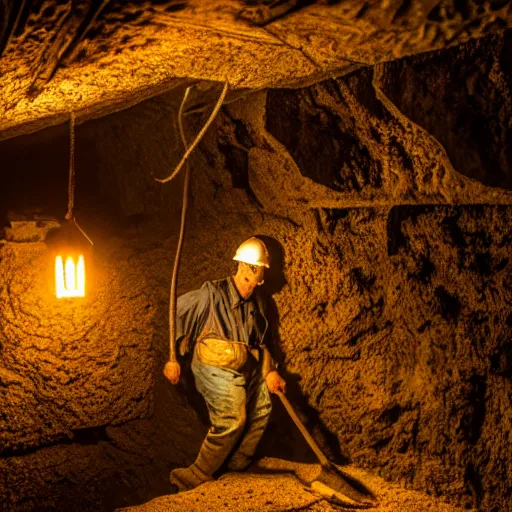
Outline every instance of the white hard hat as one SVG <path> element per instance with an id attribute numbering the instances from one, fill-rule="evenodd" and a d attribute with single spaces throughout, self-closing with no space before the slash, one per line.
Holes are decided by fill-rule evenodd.
<path id="1" fill-rule="evenodd" d="M 240 245 L 237 250 L 233 260 L 246 263 L 250 265 L 262 266 L 269 268 L 270 259 L 268 251 L 264 243 L 259 239 L 255 237 L 251 237 Z"/>

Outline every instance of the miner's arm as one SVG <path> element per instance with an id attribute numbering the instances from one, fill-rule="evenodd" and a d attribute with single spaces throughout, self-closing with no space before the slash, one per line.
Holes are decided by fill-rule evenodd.
<path id="1" fill-rule="evenodd" d="M 278 370 L 276 365 L 273 357 L 269 350 L 266 346 L 263 346 L 263 351 L 262 370 L 263 376 L 266 377 L 270 372 Z"/>
<path id="2" fill-rule="evenodd" d="M 277 370 L 277 366 L 269 346 L 269 339 L 275 340 L 278 337 L 274 335 L 277 326 L 273 325 L 272 322 L 267 323 L 267 330 L 266 328 L 262 346 L 263 350 L 262 357 L 262 372 L 268 388 L 271 393 L 284 393 L 285 391 L 286 383 Z M 259 303 L 262 311 L 267 322 L 269 317 L 268 304 L 260 300 Z"/>
<path id="3" fill-rule="evenodd" d="M 268 348 L 264 346 L 263 353 L 263 366 L 262 370 L 268 388 L 271 393 L 284 393 L 285 391 L 286 383 L 276 369 L 275 364 Z"/>

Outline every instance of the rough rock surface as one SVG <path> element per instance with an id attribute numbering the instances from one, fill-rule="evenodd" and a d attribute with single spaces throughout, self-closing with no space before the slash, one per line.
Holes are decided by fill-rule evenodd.
<path id="1" fill-rule="evenodd" d="M 158 0 L 130 1 L 118 0 L 73 2 L 56 0 L 25 1 L 1 0 L 2 16 L 0 23 L 0 137 L 5 138 L 64 122 L 74 110 L 80 122 L 122 109 L 155 95 L 177 88 L 187 81 L 229 81 L 234 92 L 272 87 L 305 85 L 329 76 L 339 76 L 365 65 L 371 65 L 431 50 L 445 48 L 510 26 L 512 15 L 510 2 L 487 0 L 478 3 L 451 0 L 411 2 L 406 0 L 360 1 L 295 1 L 259 2 L 235 0 Z"/>
<path id="2" fill-rule="evenodd" d="M 408 59 L 386 66 L 383 81 L 390 98 L 405 115 L 428 131 L 442 144 L 455 168 L 461 173 L 491 187 L 498 187 L 510 190 L 512 186 L 512 176 L 508 172 L 512 167 L 510 120 L 512 111 L 512 32 L 507 31 L 489 44 L 491 40 L 483 40 L 444 52 L 435 52 L 419 57 L 412 62 Z"/>
<path id="3" fill-rule="evenodd" d="M 510 435 L 512 424 L 512 360 L 510 356 L 511 246 L 511 197 L 507 188 L 489 187 L 486 155 L 481 146 L 469 146 L 476 156 L 471 172 L 454 165 L 446 156 L 469 142 L 464 123 L 454 126 L 453 144 L 432 138 L 429 111 L 410 107 L 418 59 L 430 66 L 431 77 L 444 65 L 442 54 L 364 69 L 299 90 L 267 90 L 226 106 L 192 157 L 193 195 L 180 279 L 180 293 L 197 287 L 206 279 L 221 278 L 232 270 L 230 258 L 239 242 L 253 233 L 268 237 L 275 264 L 269 279 L 280 321 L 276 339 L 281 368 L 289 384 L 289 395 L 330 457 L 348 459 L 406 487 L 427 492 L 459 506 L 493 512 L 510 509 Z M 71 303 L 62 310 L 45 291 L 45 279 L 40 270 L 48 251 L 41 243 L 2 243 L 0 269 L 1 420 L 9 443 L 0 462 L 0 502 L 17 510 L 53 509 L 95 510 L 134 505 L 169 492 L 167 479 L 170 468 L 192 462 L 205 430 L 204 412 L 188 373 L 177 389 L 165 383 L 160 373 L 167 350 L 167 306 L 170 272 L 176 240 L 179 181 L 158 190 L 150 179 L 170 172 L 182 153 L 171 114 L 176 98 L 154 98 L 125 112 L 83 124 L 77 131 L 77 174 L 90 172 L 77 188 L 77 204 L 98 245 L 94 294 L 81 305 Z M 24 160 L 15 140 L 1 142 L 14 174 L 6 201 L 21 203 L 29 183 L 43 172 L 49 181 L 66 184 L 66 167 L 53 169 L 52 154 L 68 151 L 65 131 L 57 127 L 26 140 L 45 140 L 38 167 L 15 167 Z M 510 83 L 494 79 L 487 87 L 467 91 L 494 135 L 505 141 L 504 154 L 509 150 L 510 128 L 505 122 L 510 102 L 486 107 L 485 97 L 508 98 Z M 478 56 L 484 71 L 506 69 L 508 34 L 461 47 L 455 62 L 464 69 Z M 262 450 L 300 460 L 309 456 L 278 405 Z M 435 92 L 444 82 L 432 80 L 423 94 L 449 104 L 454 118 L 468 109 L 464 93 L 461 102 Z M 205 122 L 206 112 L 186 116 L 187 138 L 191 139 Z M 509 157 L 495 160 L 496 173 L 505 180 L 511 173 Z M 402 80 L 399 90 L 392 71 L 400 64 Z M 55 415 L 51 426 L 43 423 L 47 413 Z"/>
<path id="4" fill-rule="evenodd" d="M 3 276 L 0 290 L 2 363 L 0 378 L 8 393 L 2 396 L 1 452 L 11 453 L 72 437 L 73 431 L 99 426 L 121 424 L 132 419 L 149 416 L 153 402 L 148 395 L 155 362 L 151 350 L 151 334 L 152 305 L 146 293 L 147 283 L 129 264 L 130 255 L 125 253 L 123 259 L 119 260 L 120 253 L 113 240 L 106 252 L 95 260 L 94 272 L 87 275 L 90 292 L 83 301 L 59 300 L 55 297 L 52 279 L 53 262 L 44 243 L 23 244 L 4 242 L 0 248 Z"/>

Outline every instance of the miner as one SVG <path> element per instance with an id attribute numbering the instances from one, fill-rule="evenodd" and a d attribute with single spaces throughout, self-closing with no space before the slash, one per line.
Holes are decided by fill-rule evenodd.
<path id="1" fill-rule="evenodd" d="M 238 262 L 235 276 L 212 282 L 208 281 L 199 289 L 185 294 L 178 299 L 176 318 L 176 340 L 180 345 L 180 353 L 184 353 L 193 346 L 192 369 L 196 386 L 206 402 L 211 425 L 194 463 L 189 468 L 179 468 L 172 471 L 170 476 L 171 482 L 183 490 L 191 489 L 212 478 L 226 461 L 228 470 L 242 471 L 249 465 L 269 419 L 271 408 L 269 393 L 285 392 L 285 382 L 275 369 L 271 355 L 267 347 L 268 325 L 265 300 L 258 288 L 264 281 L 264 270 L 269 267 L 269 254 L 265 245 L 260 239 L 253 237 L 240 244 L 233 259 Z M 179 379 L 179 366 L 169 361 L 164 368 L 164 374 L 174 385 Z"/>

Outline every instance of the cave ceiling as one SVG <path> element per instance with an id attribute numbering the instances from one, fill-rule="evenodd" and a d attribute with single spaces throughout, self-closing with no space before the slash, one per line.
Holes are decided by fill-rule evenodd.
<path id="1" fill-rule="evenodd" d="M 196 87 L 188 108 L 197 110 L 212 102 L 219 93 L 223 82 L 229 81 L 228 102 L 259 89 L 302 87 L 330 77 L 341 76 L 361 67 L 370 66 L 423 52 L 447 48 L 512 25 L 512 8 L 509 1 L 421 0 L 342 1 L 268 0 L 264 1 L 234 0 L 83 0 L 0 0 L 0 140 L 65 122 L 73 110 L 79 123 L 124 109 L 155 95 L 166 93 L 179 104 L 184 86 L 194 83 Z"/>

